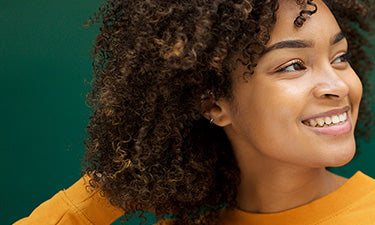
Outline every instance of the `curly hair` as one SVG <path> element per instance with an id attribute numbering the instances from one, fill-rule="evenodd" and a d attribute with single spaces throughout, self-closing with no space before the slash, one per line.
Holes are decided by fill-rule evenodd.
<path id="1" fill-rule="evenodd" d="M 202 115 L 201 96 L 211 90 L 217 98 L 232 98 L 232 81 L 229 73 L 233 70 L 235 53 L 241 52 L 248 71 L 243 77 L 250 76 L 270 37 L 270 32 L 276 21 L 277 0 L 256 1 L 252 0 L 161 0 L 108 0 L 91 19 L 91 23 L 102 22 L 93 50 L 93 86 L 88 96 L 88 102 L 94 111 L 87 127 L 86 151 L 83 172 L 90 174 L 92 178 L 90 183 L 93 188 L 100 188 L 112 204 L 125 210 L 127 218 L 138 212 L 154 211 L 157 219 L 172 218 L 174 224 L 217 224 L 218 209 L 236 207 L 237 187 L 240 182 L 240 172 L 229 141 L 222 128 L 210 124 Z M 360 109 L 359 124 L 356 128 L 357 137 L 367 137 L 371 135 L 368 128 L 373 124 L 370 108 L 371 96 L 368 79 L 372 64 L 365 50 L 371 45 L 365 35 L 369 31 L 373 5 L 370 1 L 342 0 L 328 0 L 324 1 L 334 14 L 347 38 L 352 55 L 351 63 L 364 85 L 364 99 Z M 304 4 L 302 0 L 296 0 L 296 4 Z M 307 14 L 305 9 L 300 15 Z M 204 215 L 205 220 L 199 220 Z"/>

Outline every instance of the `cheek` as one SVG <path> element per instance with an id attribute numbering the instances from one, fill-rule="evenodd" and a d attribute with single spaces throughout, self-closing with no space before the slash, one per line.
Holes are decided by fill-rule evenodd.
<path id="1" fill-rule="evenodd" d="M 363 87 L 361 82 L 358 76 L 356 76 L 355 81 L 354 80 L 352 89 L 354 90 L 354 94 L 357 101 L 360 102 L 362 97 Z"/>
<path id="2" fill-rule="evenodd" d="M 307 101 L 306 97 L 307 91 L 309 88 L 301 82 L 293 81 L 289 80 L 284 82 L 278 82 L 278 84 L 267 88 L 267 90 L 270 90 L 263 98 L 267 99 L 263 103 L 263 107 L 265 107 L 273 116 L 275 120 L 279 120 L 279 122 L 295 121 L 301 112 L 303 107 Z"/>
<path id="3" fill-rule="evenodd" d="M 347 80 L 347 84 L 349 85 L 349 91 L 350 89 L 349 96 L 350 100 L 352 104 L 353 109 L 353 113 L 357 114 L 358 112 L 359 105 L 362 97 L 362 93 L 363 89 L 362 84 L 358 76 L 356 75 L 354 71 L 353 70 L 353 74 L 350 76 L 348 77 L 351 78 Z"/>
<path id="4" fill-rule="evenodd" d="M 301 110 L 301 105 L 302 107 L 307 100 L 303 97 L 306 93 L 301 93 L 301 89 L 294 85 L 284 85 L 279 83 L 279 85 L 269 85 L 262 83 L 248 93 L 246 98 L 249 103 L 245 110 L 244 108 L 240 109 L 242 115 L 248 117 L 249 129 L 256 128 L 255 132 L 259 134 L 262 133 L 266 133 L 268 137 L 273 136 L 274 139 L 282 136 L 285 131 L 292 132 L 290 129 L 297 129 L 295 125 L 299 117 Z M 240 123 L 242 121 L 236 121 Z"/>

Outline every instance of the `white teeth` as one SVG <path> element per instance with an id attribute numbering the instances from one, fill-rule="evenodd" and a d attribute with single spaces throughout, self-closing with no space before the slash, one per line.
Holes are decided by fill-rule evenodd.
<path id="1" fill-rule="evenodd" d="M 325 120 L 324 118 L 325 123 L 329 125 L 330 123 L 331 125 L 331 121 L 332 122 L 330 117 L 325 117 Z"/>
<path id="2" fill-rule="evenodd" d="M 332 116 L 332 122 L 335 123 L 335 124 L 340 122 L 340 121 L 339 117 L 335 115 L 336 116 Z"/>
<path id="3" fill-rule="evenodd" d="M 319 126 L 323 126 L 325 121 L 321 118 L 317 118 L 316 121 L 317 122 Z"/>
<path id="4" fill-rule="evenodd" d="M 319 118 L 303 121 L 304 124 L 308 126 L 314 127 L 318 126 L 319 127 L 324 127 L 331 126 L 337 124 L 338 124 L 347 120 L 347 113 L 345 112 L 343 113 L 338 115 L 334 115 L 330 117 Z"/>
<path id="5" fill-rule="evenodd" d="M 345 121 L 346 120 L 345 115 L 346 117 L 346 113 L 342 114 L 340 114 L 339 117 L 340 122 Z"/>

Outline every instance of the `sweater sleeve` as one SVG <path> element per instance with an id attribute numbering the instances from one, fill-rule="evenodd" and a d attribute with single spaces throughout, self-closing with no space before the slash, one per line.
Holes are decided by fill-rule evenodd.
<path id="1" fill-rule="evenodd" d="M 14 223 L 13 225 L 37 225 L 41 224 L 48 225 L 69 225 L 73 224 L 78 225 L 97 225 L 95 224 L 102 225 L 110 224 L 113 222 L 124 213 L 122 210 L 111 205 L 108 200 L 101 196 L 99 190 L 89 192 L 86 187 L 89 178 L 86 176 L 79 180 L 67 190 L 60 191 L 50 199 L 38 206 L 29 216 Z"/>

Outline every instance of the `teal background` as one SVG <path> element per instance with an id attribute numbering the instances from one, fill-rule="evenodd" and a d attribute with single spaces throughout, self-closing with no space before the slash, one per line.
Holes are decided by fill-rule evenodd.
<path id="1" fill-rule="evenodd" d="M 11 1 L 0 0 L 0 85 L 1 107 L 0 116 L 1 132 L 0 136 L 1 150 L 0 161 L 1 181 L 0 224 L 10 224 L 15 221 L 30 214 L 33 209 L 63 188 L 67 188 L 80 177 L 81 161 L 84 149 L 83 140 L 85 136 L 85 127 L 88 121 L 89 110 L 85 103 L 85 95 L 89 88 L 89 81 L 91 77 L 91 60 L 89 54 L 95 35 L 98 31 L 97 27 L 84 28 L 83 23 L 99 8 L 101 0 L 25 0 Z M 349 178 L 356 170 L 361 170 L 371 176 L 375 177 L 375 165 L 373 161 L 375 154 L 375 141 L 363 145 L 362 154 L 345 167 L 333 170 Z M 133 220 L 126 224 L 139 224 L 140 220 Z"/>

